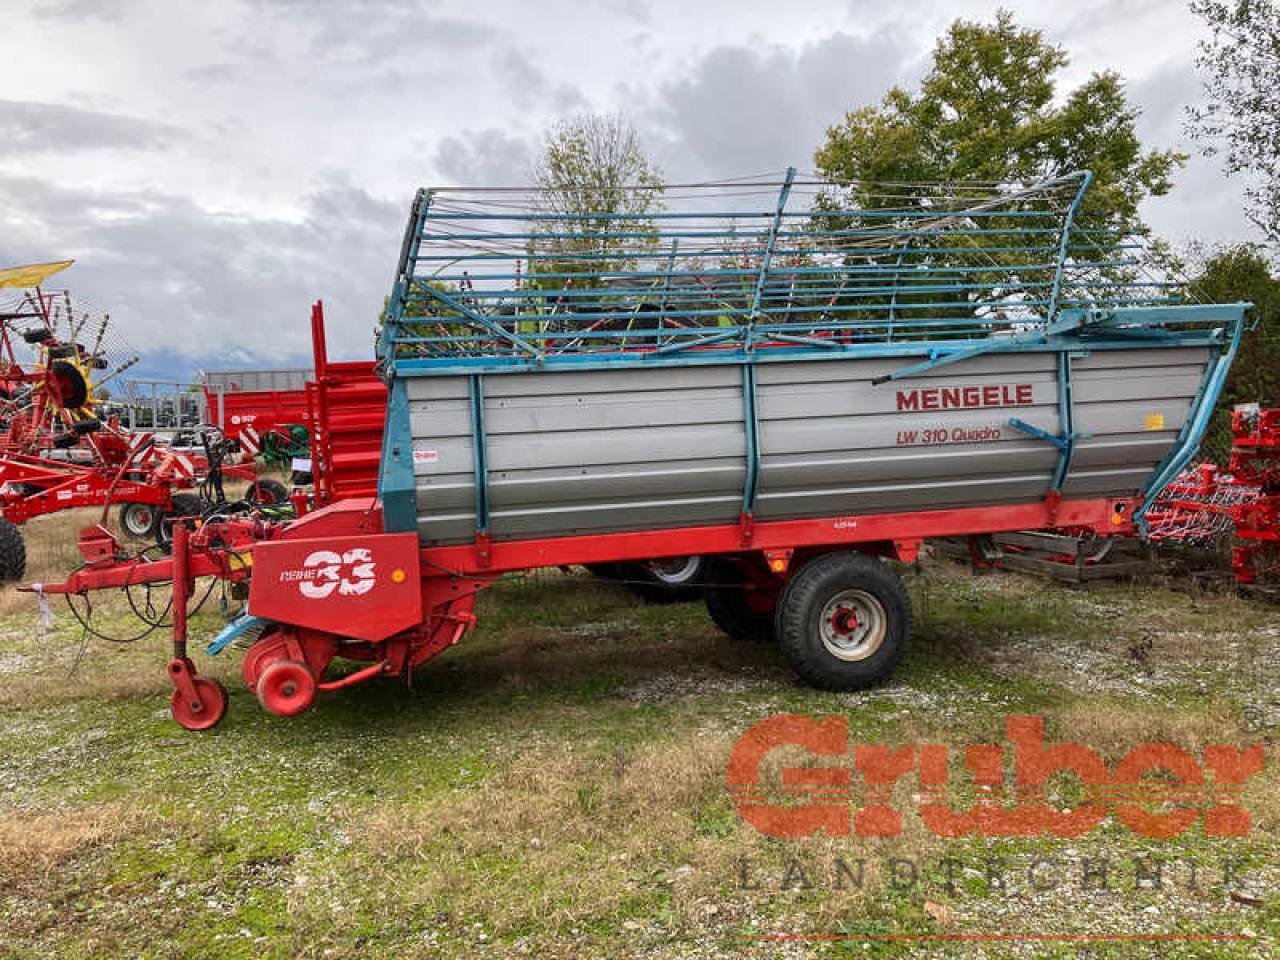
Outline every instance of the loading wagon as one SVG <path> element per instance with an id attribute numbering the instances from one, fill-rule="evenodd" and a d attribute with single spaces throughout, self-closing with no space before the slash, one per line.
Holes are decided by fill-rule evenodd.
<path id="1" fill-rule="evenodd" d="M 1193 456 L 1238 345 L 1247 304 L 1187 304 L 1176 282 L 1146 274 L 1130 232 L 1089 213 L 1087 171 L 1028 186 L 862 185 L 856 204 L 845 186 L 806 180 L 789 171 L 783 180 L 668 187 L 656 198 L 634 192 L 584 211 L 538 190 L 420 190 L 413 202 L 377 347 L 387 392 L 376 496 L 335 499 L 285 525 L 236 520 L 177 530 L 171 559 L 126 558 L 104 529 L 84 533 L 85 568 L 44 591 L 69 593 L 172 579 L 174 592 L 173 716 L 191 730 L 214 726 L 226 710 L 226 692 L 189 659 L 185 614 L 196 576 L 247 581 L 247 608 L 205 647 L 209 654 L 244 645 L 243 679 L 267 710 L 289 716 L 310 708 L 319 692 L 409 671 L 460 641 L 475 624 L 474 595 L 507 572 L 701 554 L 713 559 L 706 605 L 719 628 L 739 639 L 773 638 L 803 681 L 823 689 L 854 690 L 888 677 L 907 650 L 911 604 L 889 560 L 912 561 L 924 538 L 1046 528 L 1131 535 L 1158 492 Z"/>

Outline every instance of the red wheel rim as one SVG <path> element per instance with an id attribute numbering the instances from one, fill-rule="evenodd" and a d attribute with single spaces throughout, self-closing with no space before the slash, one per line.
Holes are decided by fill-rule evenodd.
<path id="1" fill-rule="evenodd" d="M 308 709 L 314 701 L 316 685 L 314 676 L 304 664 L 291 660 L 280 660 L 263 669 L 258 681 L 257 691 L 260 702 L 265 709 L 280 716 L 294 716 Z"/>
<path id="2" fill-rule="evenodd" d="M 220 682 L 214 679 L 196 676 L 192 681 L 199 700 L 198 704 L 187 700 L 179 690 L 175 690 L 171 699 L 171 712 L 176 722 L 185 729 L 196 731 L 208 730 L 217 725 L 225 716 L 228 705 L 228 693 Z"/>

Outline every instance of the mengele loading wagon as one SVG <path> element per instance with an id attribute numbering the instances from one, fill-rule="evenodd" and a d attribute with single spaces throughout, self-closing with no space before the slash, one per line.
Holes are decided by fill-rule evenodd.
<path id="1" fill-rule="evenodd" d="M 310 708 L 318 692 L 406 672 L 460 641 L 474 624 L 473 597 L 503 573 L 553 565 L 611 563 L 699 554 L 713 558 L 706 601 L 715 623 L 735 638 L 773 637 L 804 682 L 827 689 L 858 689 L 886 677 L 904 656 L 911 624 L 908 597 L 887 559 L 912 560 L 923 539 L 1038 528 L 1132 534 L 1157 494 L 1193 457 L 1239 341 L 1247 304 L 1188 305 L 1176 283 L 1144 274 L 1130 234 L 1089 214 L 1087 171 L 1029 186 L 862 184 L 855 204 L 842 187 L 787 173 L 781 180 L 660 187 L 646 200 L 569 213 L 552 195 L 521 189 L 419 191 L 412 205 L 377 350 L 388 392 L 376 497 L 338 499 L 285 524 L 249 517 L 176 528 L 171 558 L 127 558 L 105 529 L 83 534 L 84 568 L 45 592 L 75 593 L 147 582 L 173 581 L 172 713 L 185 728 L 208 729 L 226 712 L 226 692 L 188 657 L 186 611 L 198 576 L 247 582 L 247 609 L 206 647 L 209 654 L 244 645 L 243 679 L 267 709 L 288 716 Z"/>

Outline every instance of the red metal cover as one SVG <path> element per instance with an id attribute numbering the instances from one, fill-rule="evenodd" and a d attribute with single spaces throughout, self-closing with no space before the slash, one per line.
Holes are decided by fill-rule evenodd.
<path id="1" fill-rule="evenodd" d="M 314 539 L 268 541 L 255 545 L 248 611 L 258 617 L 375 643 L 423 623 L 418 560 L 418 539 L 416 533 L 395 534 L 362 534 Z"/>

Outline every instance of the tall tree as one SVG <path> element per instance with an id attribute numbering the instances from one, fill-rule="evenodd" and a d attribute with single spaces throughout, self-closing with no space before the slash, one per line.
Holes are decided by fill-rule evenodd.
<path id="1" fill-rule="evenodd" d="M 542 152 L 533 170 L 533 178 L 540 190 L 539 211 L 556 215 L 538 222 L 536 231 L 544 236 L 531 247 L 530 273 L 599 271 L 628 268 L 634 262 L 628 255 L 652 242 L 651 236 L 656 232 L 648 215 L 662 209 L 662 174 L 646 154 L 632 125 L 621 115 L 608 115 L 586 115 L 558 123 L 547 133 Z M 638 236 L 607 236 L 611 234 L 629 234 Z"/>
<path id="2" fill-rule="evenodd" d="M 1205 76 L 1206 105 L 1190 109 L 1188 128 L 1208 155 L 1222 154 L 1227 172 L 1252 174 L 1258 183 L 1246 187 L 1250 218 L 1272 244 L 1280 241 L 1280 7 L 1272 0 L 1192 0 L 1191 9 L 1209 25 L 1210 37 L 1201 43 L 1197 64 Z"/>
<path id="3" fill-rule="evenodd" d="M 1280 279 L 1273 274 L 1264 253 L 1254 244 L 1242 244 L 1208 251 L 1191 250 L 1193 279 L 1189 291 L 1195 299 L 1212 303 L 1247 301 L 1253 304 L 1252 323 L 1243 336 L 1238 354 L 1230 370 L 1210 428 L 1202 445 L 1207 456 L 1224 463 L 1231 445 L 1231 411 L 1237 404 L 1258 403 L 1265 407 L 1280 406 Z"/>
<path id="4" fill-rule="evenodd" d="M 1096 178 L 1081 213 L 1086 222 L 1124 230 L 1139 229 L 1137 208 L 1144 197 L 1168 192 L 1172 174 L 1186 158 L 1170 150 L 1144 151 L 1133 126 L 1139 111 L 1128 104 L 1120 76 L 1110 72 L 1098 73 L 1059 99 L 1058 76 L 1069 61 L 1064 51 L 1046 42 L 1041 31 L 1018 27 L 1010 12 L 1001 10 L 991 24 L 956 20 L 936 45 L 932 67 L 916 93 L 894 86 L 879 105 L 854 110 L 829 130 L 815 157 L 818 169 L 826 177 L 849 187 L 852 201 L 873 207 L 901 201 L 878 196 L 873 182 L 963 181 L 967 180 L 1032 183 L 1088 167 Z"/>

